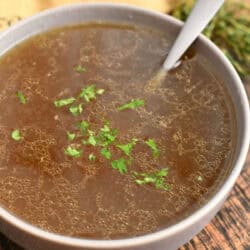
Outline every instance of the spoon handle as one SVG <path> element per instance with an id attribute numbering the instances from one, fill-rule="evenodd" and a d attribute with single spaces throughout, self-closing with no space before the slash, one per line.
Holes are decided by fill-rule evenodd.
<path id="1" fill-rule="evenodd" d="M 174 67 L 176 63 L 192 43 L 198 36 L 206 26 L 223 4 L 224 0 L 197 0 L 197 1 L 190 14 L 184 25 L 181 30 L 175 42 L 170 50 L 168 55 L 162 67 L 167 71 Z"/>

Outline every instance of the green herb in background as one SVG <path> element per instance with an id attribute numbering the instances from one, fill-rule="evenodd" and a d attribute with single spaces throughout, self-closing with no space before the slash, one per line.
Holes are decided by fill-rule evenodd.
<path id="1" fill-rule="evenodd" d="M 21 91 L 18 91 L 17 94 L 16 94 L 19 99 L 20 103 L 25 104 L 26 104 L 26 99 L 24 95 Z"/>
<path id="2" fill-rule="evenodd" d="M 11 136 L 13 140 L 18 141 L 22 139 L 22 137 L 19 129 L 15 129 L 17 130 L 12 131 Z"/>
<path id="3" fill-rule="evenodd" d="M 165 181 L 164 176 L 165 178 L 168 174 L 168 169 L 166 168 L 164 168 L 154 173 L 140 173 L 134 172 L 133 175 L 134 179 L 135 177 L 135 181 L 138 185 L 153 184 L 154 184 L 157 189 L 161 189 L 167 191 L 169 190 L 169 185 L 164 183 Z"/>
<path id="4" fill-rule="evenodd" d="M 225 54 L 234 66 L 240 75 L 240 76 L 244 78 L 250 75 L 250 10 L 250 6 L 240 3 L 233 2 L 229 1 L 231 2 L 226 2 L 216 16 L 210 23 L 203 33 L 215 43 L 219 47 L 220 47 Z M 182 1 L 172 10 L 170 14 L 179 19 L 185 21 L 189 14 L 195 1 L 191 1 Z"/>

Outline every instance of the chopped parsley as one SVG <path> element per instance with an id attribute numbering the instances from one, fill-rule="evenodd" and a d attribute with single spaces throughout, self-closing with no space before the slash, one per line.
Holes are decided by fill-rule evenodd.
<path id="1" fill-rule="evenodd" d="M 13 130 L 11 134 L 12 139 L 16 141 L 18 141 L 22 139 L 21 133 L 20 133 L 19 129 L 15 129 L 17 130 Z"/>
<path id="2" fill-rule="evenodd" d="M 80 127 L 81 134 L 85 134 L 87 131 L 89 126 L 88 122 L 87 122 L 83 120 L 82 120 L 79 125 Z"/>
<path id="3" fill-rule="evenodd" d="M 120 158 L 120 159 L 112 161 L 111 164 L 112 168 L 117 170 L 122 174 L 127 173 L 126 160 L 124 158 Z"/>
<path id="4" fill-rule="evenodd" d="M 128 156 L 130 156 L 132 149 L 135 145 L 138 140 L 134 138 L 130 143 L 121 145 L 116 145 L 116 147 L 117 147 L 121 150 Z"/>
<path id="5" fill-rule="evenodd" d="M 153 155 L 155 158 L 159 157 L 160 152 L 159 151 L 157 146 L 154 140 L 152 139 L 148 139 L 145 143 L 152 149 Z"/>
<path id="6" fill-rule="evenodd" d="M 91 161 L 95 161 L 96 158 L 94 154 L 92 152 L 90 155 L 89 153 L 88 159 Z"/>
<path id="7" fill-rule="evenodd" d="M 139 185 L 152 184 L 158 189 L 164 190 L 167 191 L 169 190 L 169 185 L 163 182 L 165 182 L 164 176 L 165 178 L 168 174 L 168 170 L 167 168 L 163 168 L 157 172 L 148 174 L 149 173 L 140 173 L 134 172 L 133 175 L 135 179 L 135 182 Z"/>
<path id="8" fill-rule="evenodd" d="M 95 87 L 95 85 L 91 85 L 87 87 L 82 89 L 79 97 L 82 98 L 84 98 L 87 103 L 91 101 L 91 100 L 96 98 Z"/>
<path id="9" fill-rule="evenodd" d="M 77 65 L 74 69 L 77 73 L 81 73 L 86 72 L 86 68 L 82 67 L 81 65 Z"/>
<path id="10" fill-rule="evenodd" d="M 97 89 L 96 91 L 96 88 L 94 84 L 91 85 L 85 88 L 82 88 L 81 92 L 79 96 L 80 98 L 84 98 L 87 103 L 88 103 L 92 100 L 96 98 L 96 94 L 100 95 L 104 93 L 104 89 Z"/>
<path id="11" fill-rule="evenodd" d="M 109 123 L 107 123 L 103 126 L 104 127 L 100 129 L 99 137 L 100 143 L 100 145 L 105 147 L 114 142 L 116 138 L 118 132 L 117 129 L 112 129 L 109 127 Z"/>
<path id="12" fill-rule="evenodd" d="M 93 131 L 89 130 L 88 129 L 88 134 L 89 136 L 86 142 L 84 139 L 83 143 L 89 145 L 96 146 L 97 144 L 97 139 Z"/>
<path id="13" fill-rule="evenodd" d="M 128 103 L 124 104 L 118 107 L 118 110 L 122 111 L 123 110 L 130 109 L 134 109 L 138 107 L 143 106 L 145 104 L 144 100 L 137 99 L 133 99 Z"/>
<path id="14" fill-rule="evenodd" d="M 101 153 L 106 159 L 110 160 L 112 156 L 112 155 L 108 148 L 102 148 Z"/>
<path id="15" fill-rule="evenodd" d="M 74 97 L 70 97 L 70 98 L 55 100 L 54 103 L 54 105 L 57 107 L 61 107 L 71 104 L 75 101 L 75 98 Z"/>
<path id="16" fill-rule="evenodd" d="M 69 109 L 69 111 L 74 115 L 72 116 L 76 116 L 75 117 L 81 114 L 83 110 L 82 105 L 83 104 L 79 104 L 75 106 L 71 106 Z"/>
<path id="17" fill-rule="evenodd" d="M 74 148 L 70 146 L 69 146 L 65 149 L 64 153 L 65 151 L 65 155 L 66 155 L 76 158 L 81 157 L 82 153 L 82 151 Z"/>
<path id="18" fill-rule="evenodd" d="M 76 135 L 76 134 L 68 132 L 67 133 L 67 137 L 69 141 L 73 141 L 75 139 Z"/>
<path id="19" fill-rule="evenodd" d="M 16 94 L 19 99 L 20 103 L 22 104 L 26 104 L 26 98 L 22 92 L 20 91 L 19 90 Z"/>

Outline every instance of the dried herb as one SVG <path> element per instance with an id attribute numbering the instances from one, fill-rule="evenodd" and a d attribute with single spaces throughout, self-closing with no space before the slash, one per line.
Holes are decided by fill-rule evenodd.
<path id="1" fill-rule="evenodd" d="M 250 75 L 250 10 L 250 6 L 246 5 L 247 4 L 232 2 L 231 1 L 225 3 L 214 19 L 212 20 L 203 33 L 217 45 L 225 54 L 234 66 L 240 75 L 244 78 Z M 185 21 L 189 14 L 195 1 L 191 1 L 182 1 L 172 10 L 170 14 L 179 19 Z"/>

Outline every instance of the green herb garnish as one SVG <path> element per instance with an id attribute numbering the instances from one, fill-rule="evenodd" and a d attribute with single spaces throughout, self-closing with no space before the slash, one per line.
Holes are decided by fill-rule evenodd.
<path id="1" fill-rule="evenodd" d="M 17 94 L 16 94 L 19 99 L 20 103 L 25 104 L 26 104 L 26 99 L 24 95 L 21 91 L 18 91 Z"/>
<path id="2" fill-rule="evenodd" d="M 86 72 L 86 68 L 85 68 L 80 65 L 78 65 L 73 69 L 78 73 Z"/>
<path id="3" fill-rule="evenodd" d="M 95 85 L 91 85 L 87 87 L 82 89 L 81 92 L 79 96 L 80 98 L 84 98 L 87 103 L 88 103 L 92 100 L 96 98 L 96 96 Z"/>
<path id="4" fill-rule="evenodd" d="M 152 139 L 148 139 L 145 143 L 151 148 L 153 152 L 153 156 L 156 158 L 159 157 L 159 153 L 160 154 L 157 146 L 154 140 Z"/>
<path id="5" fill-rule="evenodd" d="M 89 126 L 88 122 L 87 122 L 83 120 L 82 120 L 79 125 L 80 125 L 80 128 L 81 134 L 85 134 L 87 131 L 89 127 Z"/>
<path id="6" fill-rule="evenodd" d="M 76 135 L 76 134 L 68 132 L 67 133 L 67 137 L 69 141 L 73 141 L 75 139 Z"/>
<path id="7" fill-rule="evenodd" d="M 106 159 L 110 160 L 112 156 L 111 152 L 106 148 L 102 148 L 101 153 Z"/>
<path id="8" fill-rule="evenodd" d="M 133 175 L 134 179 L 135 177 L 135 181 L 138 185 L 153 184 L 157 189 L 161 189 L 167 191 L 169 190 L 169 185 L 164 183 L 164 176 L 165 178 L 168 174 L 168 170 L 167 168 L 163 168 L 157 172 L 148 174 L 149 173 L 140 173 L 134 172 Z"/>
<path id="9" fill-rule="evenodd" d="M 118 131 L 116 129 L 112 129 L 109 127 L 109 123 L 107 123 L 103 126 L 104 127 L 100 129 L 99 138 L 98 136 L 100 143 L 100 145 L 105 147 L 114 142 L 116 138 Z"/>
<path id="10" fill-rule="evenodd" d="M 143 106 L 145 102 L 144 101 L 144 100 L 137 99 L 133 99 L 128 103 L 124 104 L 118 107 L 118 110 L 122 111 L 123 110 L 130 109 L 134 109 L 138 107 Z"/>
<path id="11" fill-rule="evenodd" d="M 71 104 L 75 101 L 75 98 L 73 97 L 69 97 L 71 98 L 61 99 L 54 101 L 54 105 L 57 107 L 61 107 Z"/>
<path id="12" fill-rule="evenodd" d="M 75 106 L 71 106 L 69 109 L 69 111 L 74 115 L 72 116 L 76 116 L 75 117 L 81 114 L 83 110 L 82 108 L 82 104 L 79 104 Z"/>
<path id="13" fill-rule="evenodd" d="M 20 133 L 19 129 L 15 129 L 17 130 L 12 131 L 11 136 L 13 140 L 18 141 L 22 139 L 21 133 Z"/>
<path id="14" fill-rule="evenodd" d="M 81 157 L 82 153 L 82 151 L 80 150 L 78 150 L 70 146 L 68 146 L 65 150 L 65 154 L 72 157 L 77 158 Z"/>
<path id="15" fill-rule="evenodd" d="M 90 130 L 88 130 L 88 134 L 89 136 L 87 140 L 88 141 L 84 141 L 84 144 L 95 146 L 97 145 L 97 138 L 95 136 L 94 132 Z"/>
<path id="16" fill-rule="evenodd" d="M 122 174 L 127 173 L 126 160 L 124 158 L 120 158 L 120 159 L 112 161 L 111 164 L 112 168 L 117 170 Z"/>
<path id="17" fill-rule="evenodd" d="M 92 152 L 90 155 L 89 153 L 88 159 L 91 161 L 95 161 L 96 158 L 94 154 Z"/>
<path id="18" fill-rule="evenodd" d="M 116 145 L 116 147 L 117 147 L 123 151 L 127 156 L 130 156 L 132 149 L 135 145 L 138 140 L 134 138 L 130 143 L 121 145 Z"/>

